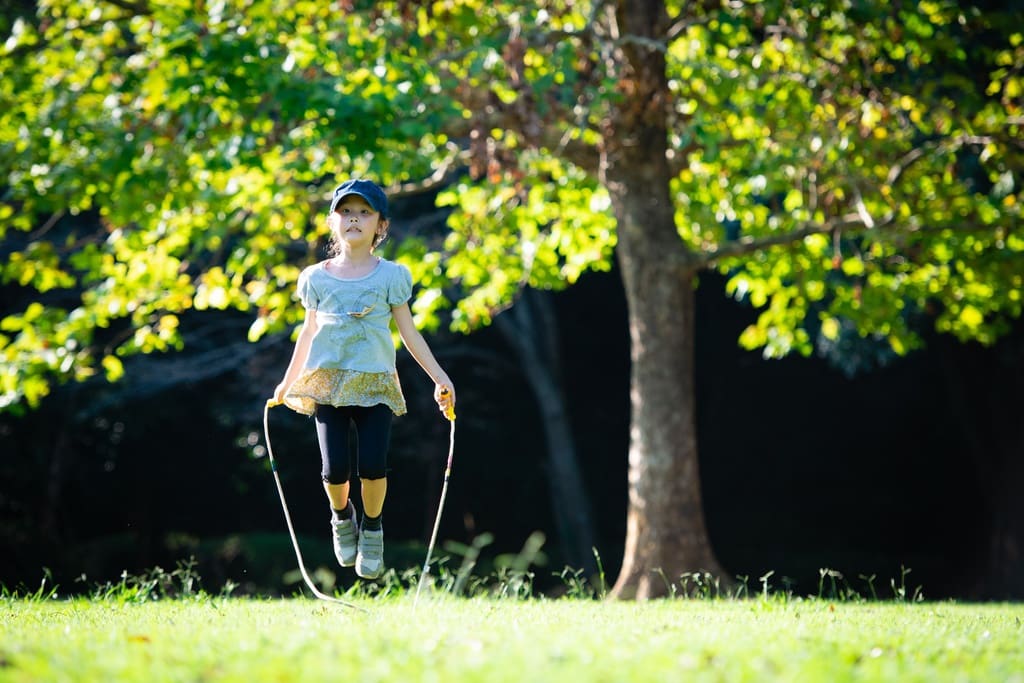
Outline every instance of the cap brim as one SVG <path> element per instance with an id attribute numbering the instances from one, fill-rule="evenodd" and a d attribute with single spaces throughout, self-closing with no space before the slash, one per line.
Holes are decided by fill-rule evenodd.
<path id="1" fill-rule="evenodd" d="M 330 208 L 330 213 L 334 212 L 338 204 L 346 197 L 354 195 L 360 197 L 365 200 L 370 207 L 376 212 L 380 213 L 380 209 L 376 207 L 373 200 L 361 191 L 355 190 L 349 190 L 333 199 Z"/>

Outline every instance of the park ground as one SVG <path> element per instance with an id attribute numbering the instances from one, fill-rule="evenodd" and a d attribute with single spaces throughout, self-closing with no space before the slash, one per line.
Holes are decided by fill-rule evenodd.
<path id="1" fill-rule="evenodd" d="M 0 602 L 0 681 L 314 681 L 318 680 L 389 681 L 751 681 L 1024 681 L 1024 604 L 961 604 L 949 602 L 838 600 L 761 595 L 738 598 L 680 598 L 638 603 L 567 597 L 559 599 L 458 598 L 446 593 L 426 592 L 417 601 L 413 591 L 354 595 L 346 606 L 304 598 L 240 598 L 199 594 L 157 599 L 125 590 L 67 599 L 56 593 L 28 595 L 6 594 Z"/>

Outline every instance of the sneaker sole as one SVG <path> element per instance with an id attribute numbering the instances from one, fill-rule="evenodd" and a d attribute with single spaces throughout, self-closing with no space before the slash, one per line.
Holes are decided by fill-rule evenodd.
<path id="1" fill-rule="evenodd" d="M 356 570 L 356 575 L 363 579 L 374 580 L 379 578 L 384 574 L 385 570 L 382 566 L 376 573 L 371 573 L 363 571 L 357 565 Z"/>

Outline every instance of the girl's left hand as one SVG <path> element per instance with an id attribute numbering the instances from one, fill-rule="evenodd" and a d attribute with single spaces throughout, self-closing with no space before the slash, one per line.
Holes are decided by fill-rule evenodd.
<path id="1" fill-rule="evenodd" d="M 454 415 L 454 408 L 456 400 L 454 387 L 450 380 L 435 384 L 434 397 L 441 412 L 451 419 L 450 415 Z"/>

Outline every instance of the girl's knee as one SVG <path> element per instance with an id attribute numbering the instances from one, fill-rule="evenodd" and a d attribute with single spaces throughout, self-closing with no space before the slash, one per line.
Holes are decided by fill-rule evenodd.
<path id="1" fill-rule="evenodd" d="M 360 480 L 372 482 L 386 479 L 386 465 L 378 465 L 363 466 L 361 462 L 358 475 Z"/>

